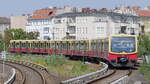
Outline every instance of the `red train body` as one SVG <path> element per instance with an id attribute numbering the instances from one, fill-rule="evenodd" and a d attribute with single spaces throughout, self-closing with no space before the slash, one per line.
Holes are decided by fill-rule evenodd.
<path id="1" fill-rule="evenodd" d="M 133 66 L 136 64 L 138 56 L 137 55 L 137 41 L 136 36 L 126 35 L 115 35 L 117 36 L 112 36 L 108 39 L 86 40 L 72 40 L 62 41 L 38 40 L 11 40 L 10 45 L 9 53 L 10 52 L 15 52 L 30 53 L 47 54 L 59 54 L 73 56 L 77 56 L 75 57 L 82 56 L 91 57 L 99 59 L 104 59 L 108 61 L 111 64 L 116 67 L 121 66 Z M 125 40 L 118 40 L 116 44 L 117 45 L 113 45 L 112 43 L 113 39 L 112 38 L 115 37 L 124 37 L 127 39 Z M 123 47 L 121 44 L 122 43 L 125 43 Z M 129 40 L 127 41 L 128 37 L 129 38 L 131 39 Z M 114 48 L 114 46 L 117 46 L 117 48 Z M 118 52 L 118 50 L 121 50 L 121 49 L 123 50 Z M 134 42 L 130 41 L 131 40 L 134 40 Z M 116 51 L 113 51 L 113 47 L 114 49 Z M 117 44 L 119 44 L 120 42 L 120 45 Z M 123 48 L 118 48 L 121 47 Z M 125 50 L 126 49 L 128 50 Z M 131 51 L 132 50 L 134 51 Z"/>

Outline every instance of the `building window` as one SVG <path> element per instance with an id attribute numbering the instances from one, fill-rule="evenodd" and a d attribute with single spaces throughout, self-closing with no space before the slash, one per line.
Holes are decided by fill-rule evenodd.
<path id="1" fill-rule="evenodd" d="M 119 34 L 120 28 L 121 27 L 116 27 L 115 30 L 115 34 Z"/>
<path id="2" fill-rule="evenodd" d="M 51 40 L 49 36 L 44 36 L 44 40 Z"/>
<path id="3" fill-rule="evenodd" d="M 104 27 L 97 27 L 96 29 L 96 33 L 99 34 L 104 34 Z"/>
<path id="4" fill-rule="evenodd" d="M 49 33 L 49 27 L 44 27 L 44 32 L 42 33 L 47 34 Z"/>

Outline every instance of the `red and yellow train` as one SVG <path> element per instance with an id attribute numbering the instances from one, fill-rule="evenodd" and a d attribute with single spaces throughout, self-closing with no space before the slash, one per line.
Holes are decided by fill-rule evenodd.
<path id="1" fill-rule="evenodd" d="M 114 66 L 133 66 L 136 64 L 137 60 L 137 37 L 134 35 L 115 35 L 110 37 L 106 39 L 84 40 L 11 40 L 10 43 L 10 47 L 9 51 L 12 52 L 18 52 L 29 53 L 48 54 L 60 54 L 72 56 L 83 56 L 100 59 L 104 59 Z"/>

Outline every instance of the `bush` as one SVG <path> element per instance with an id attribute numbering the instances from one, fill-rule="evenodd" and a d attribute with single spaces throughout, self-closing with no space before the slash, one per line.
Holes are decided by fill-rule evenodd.
<path id="1" fill-rule="evenodd" d="M 52 65 L 57 66 L 62 65 L 68 62 L 66 61 L 68 60 L 65 56 L 57 55 L 50 55 L 52 56 L 47 56 L 44 58 L 47 65 Z"/>
<path id="2" fill-rule="evenodd" d="M 139 42 L 138 47 L 138 53 L 140 57 L 144 55 L 145 54 L 150 55 L 150 40 L 149 36 L 145 35 L 141 35 L 140 37 L 139 35 L 138 42 Z"/>
<path id="3" fill-rule="evenodd" d="M 143 75 L 144 73 L 144 78 L 146 78 L 150 84 L 150 64 L 143 64 L 142 66 L 141 64 L 140 71 Z"/>

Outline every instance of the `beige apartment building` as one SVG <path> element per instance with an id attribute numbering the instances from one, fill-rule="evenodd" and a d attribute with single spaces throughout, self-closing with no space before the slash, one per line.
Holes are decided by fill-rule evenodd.
<path id="1" fill-rule="evenodd" d="M 24 30 L 25 30 L 27 22 L 28 16 L 26 15 L 22 16 L 11 16 L 10 20 L 11 18 L 11 28 L 18 28 L 16 29 L 20 28 Z"/>

